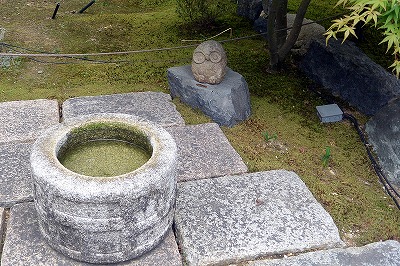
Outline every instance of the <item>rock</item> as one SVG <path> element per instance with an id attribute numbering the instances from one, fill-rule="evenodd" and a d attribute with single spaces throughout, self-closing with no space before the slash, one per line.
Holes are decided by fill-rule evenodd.
<path id="1" fill-rule="evenodd" d="M 254 21 L 260 16 L 261 12 L 263 9 L 262 4 L 262 0 L 238 0 L 237 5 L 237 15 L 242 16 L 251 20 Z"/>
<path id="2" fill-rule="evenodd" d="M 247 172 L 247 167 L 238 153 L 234 149 L 218 125 L 214 123 L 203 124 L 180 127 L 170 127 L 166 129 L 174 138 L 178 148 L 178 159 L 177 172 L 178 182 L 208 178 L 227 175 L 239 174 Z"/>
<path id="3" fill-rule="evenodd" d="M 400 95 L 400 82 L 396 77 L 374 62 L 361 51 L 354 43 L 347 41 L 342 44 L 336 40 L 330 40 L 327 47 L 324 40 L 314 40 L 305 56 L 300 63 L 301 70 L 310 78 L 324 87 L 335 96 L 339 97 L 358 109 L 366 115 L 373 115 L 384 106 L 392 99 Z"/>
<path id="4" fill-rule="evenodd" d="M 58 124 L 59 120 L 59 109 L 57 101 L 51 100 L 40 99 L 38 100 L 18 101 L 6 102 L 0 103 L 0 143 L 7 142 L 22 141 L 20 142 L 30 141 L 36 139 L 44 130 L 53 125 Z"/>
<path id="5" fill-rule="evenodd" d="M 10 142 L 0 144 L 0 206 L 5 207 L 10 207 L 14 204 L 33 200 L 32 185 L 30 162 L 29 158 L 31 150 L 32 142 L 22 143 Z"/>
<path id="6" fill-rule="evenodd" d="M 362 247 L 353 247 L 342 249 L 335 249 L 312 252 L 298 255 L 281 259 L 266 260 L 250 262 L 245 265 L 249 266 L 314 266 L 318 265 L 341 266 L 354 266 L 358 265 L 369 266 L 398 266 L 400 259 L 400 243 L 393 240 L 387 240 L 389 241 L 372 243 Z"/>
<path id="7" fill-rule="evenodd" d="M 96 265 L 77 261 L 65 256 L 51 248 L 47 243 L 40 232 L 39 225 L 37 219 L 37 213 L 33 203 L 24 203 L 15 205 L 11 208 L 10 219 L 6 228 L 7 232 L 1 259 L 1 266 L 38 266 L 36 265 L 49 266 L 59 265 L 68 266 L 92 266 Z M 173 232 L 170 229 L 167 236 L 155 249 L 136 259 L 116 264 L 113 266 L 152 266 L 156 265 L 169 266 L 182 266 L 181 259 Z"/>
<path id="8" fill-rule="evenodd" d="M 400 97 L 387 105 L 380 110 L 370 119 L 366 125 L 366 131 L 368 135 L 369 141 L 373 146 L 385 174 L 392 183 L 400 188 L 400 141 L 399 143 L 400 135 Z"/>
<path id="9" fill-rule="evenodd" d="M 71 119 L 76 116 L 98 113 L 121 113 L 133 115 L 141 117 L 162 125 L 163 126 L 173 126 L 184 125 L 184 121 L 182 117 L 176 109 L 175 105 L 171 101 L 170 95 L 159 92 L 139 92 L 135 93 L 130 93 L 106 95 L 94 96 L 86 96 L 68 99 L 62 104 L 62 116 L 64 120 Z"/>
<path id="10" fill-rule="evenodd" d="M 214 121 L 220 125 L 232 127 L 234 125 L 248 118 L 251 112 L 250 107 L 250 102 L 248 86 L 242 75 L 227 68 L 227 73 L 224 80 L 220 84 L 214 85 L 198 83 L 194 78 L 189 65 L 185 66 L 168 68 L 168 81 L 172 98 L 180 97 L 181 101 L 193 107 L 201 110 L 207 115 L 211 117 Z"/>
<path id="11" fill-rule="evenodd" d="M 193 54 L 192 64 L 191 67 L 194 78 L 199 82 L 211 84 L 217 84 L 221 83 L 224 78 L 226 73 L 227 59 L 226 54 L 222 45 L 218 42 L 213 40 L 209 40 L 200 44 L 195 50 Z"/>
<path id="12" fill-rule="evenodd" d="M 304 55 L 307 51 L 312 41 L 318 39 L 324 39 L 324 38 L 323 34 L 326 32 L 325 28 L 321 25 L 316 23 L 315 24 L 313 20 L 311 20 L 304 18 L 303 21 L 303 25 L 296 42 L 293 48 L 292 47 L 292 52 L 295 52 L 301 55 Z M 287 19 L 288 27 L 292 27 L 293 25 L 296 14 L 287 14 Z M 289 30 L 288 33 L 290 32 Z"/>
<path id="13" fill-rule="evenodd" d="M 306 53 L 312 41 L 316 39 L 322 39 L 324 38 L 323 34 L 325 33 L 325 29 L 322 25 L 315 23 L 311 20 L 305 18 L 303 21 L 303 26 L 300 32 L 297 40 L 293 48 L 292 47 L 292 52 L 302 55 Z M 253 26 L 256 31 L 260 33 L 265 33 L 267 32 L 267 25 L 266 16 L 262 14 L 255 22 Z M 288 28 L 292 27 L 296 14 L 287 14 L 287 24 Z M 267 38 L 266 33 L 263 37 Z M 288 30 L 289 35 L 290 30 Z"/>
<path id="14" fill-rule="evenodd" d="M 340 239 L 338 230 L 331 217 L 316 200 L 306 186 L 295 173 L 283 170 L 279 170 L 191 181 L 178 183 L 178 190 L 175 217 L 176 234 L 178 242 L 187 265 L 226 265 L 266 256 L 308 251 L 314 249 L 342 247 L 343 243 Z"/>

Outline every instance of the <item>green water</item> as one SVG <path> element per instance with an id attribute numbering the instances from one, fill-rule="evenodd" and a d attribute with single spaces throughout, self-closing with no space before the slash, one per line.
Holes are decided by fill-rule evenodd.
<path id="1" fill-rule="evenodd" d="M 95 140 L 86 142 L 65 151 L 58 159 L 66 168 L 76 173 L 88 176 L 107 177 L 121 175 L 132 171 L 138 168 L 147 162 L 151 155 L 142 148 L 128 142 L 115 140 Z"/>

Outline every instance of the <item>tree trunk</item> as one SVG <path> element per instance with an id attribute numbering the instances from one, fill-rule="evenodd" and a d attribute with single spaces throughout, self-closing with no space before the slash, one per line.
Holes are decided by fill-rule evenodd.
<path id="1" fill-rule="evenodd" d="M 299 35 L 304 17 L 311 0 L 302 0 L 297 13 L 291 30 L 289 36 L 287 36 L 287 8 L 288 0 L 272 0 L 271 4 L 269 0 L 263 0 L 262 3 L 265 11 L 268 17 L 267 20 L 267 35 L 268 47 L 270 55 L 270 62 L 269 66 L 271 70 L 275 71 L 279 69 L 284 60 L 294 45 Z"/>
<path id="2" fill-rule="evenodd" d="M 282 60 L 284 59 L 293 47 L 298 37 L 301 30 L 304 17 L 311 0 L 302 0 L 302 1 L 299 7 L 289 35 L 286 40 L 286 41 L 283 45 L 279 47 L 279 59 Z"/>
<path id="3" fill-rule="evenodd" d="M 270 55 L 270 67 L 273 71 L 274 70 L 276 69 L 279 63 L 278 48 L 279 50 L 276 29 L 276 20 L 279 7 L 279 0 L 273 0 L 271 4 L 270 5 L 268 0 L 264 0 L 262 1 L 264 10 L 267 10 L 267 16 L 268 14 L 267 23 L 267 35 L 268 47 Z"/>
<path id="4" fill-rule="evenodd" d="M 277 11 L 276 23 L 276 27 L 275 31 L 276 31 L 278 47 L 283 47 L 281 46 L 285 43 L 287 36 L 287 10 L 288 0 L 280 0 L 279 3 L 279 7 Z"/>

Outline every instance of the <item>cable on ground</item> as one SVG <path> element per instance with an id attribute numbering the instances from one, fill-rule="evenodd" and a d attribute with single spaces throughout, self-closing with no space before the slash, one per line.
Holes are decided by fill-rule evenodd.
<path id="1" fill-rule="evenodd" d="M 351 122 L 354 126 L 362 142 L 366 149 L 369 158 L 376 174 L 379 177 L 380 181 L 383 185 L 388 195 L 392 198 L 396 205 L 399 210 L 400 208 L 400 204 L 398 200 L 399 199 L 400 201 L 400 193 L 396 191 L 394 187 L 385 175 L 377 162 L 374 157 L 371 150 L 370 145 L 367 141 L 363 132 L 361 129 L 357 120 L 353 115 L 346 113 L 344 113 L 343 117 Z"/>
<path id="2" fill-rule="evenodd" d="M 104 52 L 98 53 L 84 53 L 66 54 L 50 53 L 46 52 L 40 53 L 0 53 L 0 56 L 19 57 L 80 57 L 95 56 L 118 55 L 124 55 L 142 53 L 147 53 L 167 51 L 177 50 L 195 47 L 199 44 L 195 44 L 183 45 L 179 46 L 158 48 L 137 50 L 125 51 Z M 219 41 L 221 43 L 236 41 L 240 40 L 256 38 L 266 35 L 268 33 L 260 33 L 258 34 L 251 35 L 240 37 L 227 39 Z M 304 26 L 320 22 L 326 20 L 341 16 L 349 12 L 346 12 L 318 20 L 302 24 Z M 230 28 L 216 35 L 204 40 L 208 40 L 214 38 L 229 30 L 232 31 L 232 29 Z M 287 28 L 276 30 L 279 31 L 289 30 L 293 27 L 287 27 Z M 0 42 L 0 45 L 9 46 L 13 46 L 3 42 Z M 192 40 L 195 41 L 203 41 L 201 40 Z M 190 39 L 185 41 L 191 41 Z"/>

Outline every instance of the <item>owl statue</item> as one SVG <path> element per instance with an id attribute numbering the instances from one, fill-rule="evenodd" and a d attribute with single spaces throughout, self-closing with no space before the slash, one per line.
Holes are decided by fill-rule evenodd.
<path id="1" fill-rule="evenodd" d="M 211 40 L 202 43 L 194 50 L 191 68 L 194 77 L 196 81 L 204 83 L 215 84 L 219 84 L 223 80 L 226 73 L 227 59 L 226 54 L 221 44 L 216 41 Z"/>

